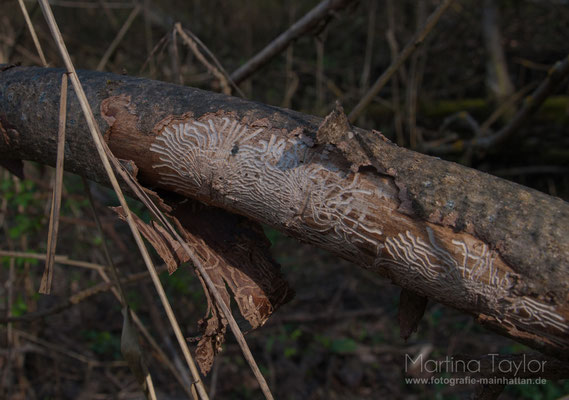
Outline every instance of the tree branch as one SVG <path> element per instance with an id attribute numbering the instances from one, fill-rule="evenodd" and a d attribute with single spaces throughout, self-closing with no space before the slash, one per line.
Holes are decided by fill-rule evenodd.
<path id="1" fill-rule="evenodd" d="M 423 26 L 407 44 L 400 54 L 392 62 L 389 66 L 379 77 L 373 85 L 349 114 L 349 118 L 350 122 L 355 122 L 368 105 L 372 102 L 374 98 L 390 80 L 392 76 L 400 67 L 414 52 L 422 43 L 436 25 L 441 17 L 452 3 L 455 0 L 444 0 L 430 16 Z"/>
<path id="2" fill-rule="evenodd" d="M 562 359 L 569 358 L 569 223 L 569 205 L 559 199 L 468 168 L 397 147 L 375 132 L 351 127 L 340 107 L 324 119 L 200 90 L 137 78 L 85 71 L 79 74 L 98 122 L 106 130 L 105 138 L 114 155 L 137 164 L 139 181 L 148 186 L 166 190 L 233 212 L 272 226 L 296 238 L 328 250 L 388 278 L 401 287 L 476 316 L 479 321 L 505 335 Z M 56 157 L 57 97 L 61 69 L 13 67 L 0 72 L 0 157 L 27 159 L 54 165 Z M 88 135 L 76 96 L 69 96 L 66 169 L 103 183 L 109 184 Z"/>

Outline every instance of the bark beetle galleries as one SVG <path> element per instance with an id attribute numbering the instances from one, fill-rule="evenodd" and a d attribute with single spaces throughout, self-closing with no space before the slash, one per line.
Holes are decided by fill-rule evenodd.
<path id="1" fill-rule="evenodd" d="M 514 290 L 522 279 L 486 244 L 467 233 L 456 233 L 445 227 L 427 222 L 422 224 L 398 211 L 399 204 L 398 191 L 391 178 L 368 171 L 360 172 L 344 168 L 342 159 L 333 146 L 315 145 L 298 130 L 291 132 L 273 128 L 267 119 L 249 121 L 221 111 L 195 118 L 189 115 L 170 118 L 162 123 L 150 148 L 160 161 L 152 166 L 158 173 L 162 186 L 213 205 L 242 213 L 273 226 L 284 226 L 298 237 L 303 237 L 349 259 L 360 259 L 365 266 L 380 270 L 389 265 L 389 276 L 396 282 L 404 282 L 421 293 L 436 293 L 449 295 L 449 286 L 457 296 L 453 300 L 454 305 L 466 309 L 478 308 L 503 321 L 513 329 L 532 332 L 537 325 L 552 332 L 551 342 L 563 343 L 560 337 L 569 332 L 567 320 L 554 306 L 530 297 L 515 295 Z"/>

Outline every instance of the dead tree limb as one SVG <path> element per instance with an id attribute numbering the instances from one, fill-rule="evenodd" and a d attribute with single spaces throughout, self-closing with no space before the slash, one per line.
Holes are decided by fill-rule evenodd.
<path id="1" fill-rule="evenodd" d="M 316 27 L 323 20 L 330 16 L 333 12 L 341 9 L 354 2 L 354 0 L 324 0 L 295 23 L 287 30 L 281 34 L 247 62 L 231 74 L 231 80 L 237 84 L 241 83 L 279 54 L 292 42 Z"/>
<path id="2" fill-rule="evenodd" d="M 469 313 L 494 330 L 566 361 L 569 357 L 569 205 L 562 200 L 462 166 L 400 148 L 384 139 L 378 132 L 351 128 L 341 106 L 324 119 L 231 97 L 155 81 L 88 71 L 78 73 L 109 145 L 114 154 L 137 165 L 139 181 L 147 186 L 180 194 L 272 226 L 303 241 L 322 247 L 392 280 L 396 284 L 408 290 Z M 61 69 L 0 67 L 0 158 L 26 159 L 54 165 L 56 159 L 57 107 Z M 88 134 L 75 94 L 69 96 L 67 132 L 66 169 L 105 184 L 107 180 Z"/>

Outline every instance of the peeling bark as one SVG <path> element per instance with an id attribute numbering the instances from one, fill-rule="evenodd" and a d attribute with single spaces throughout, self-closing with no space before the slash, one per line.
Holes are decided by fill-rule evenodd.
<path id="1" fill-rule="evenodd" d="M 168 215 L 174 222 L 188 245 L 203 262 L 209 276 L 222 296 L 226 305 L 230 307 L 230 289 L 241 314 L 249 323 L 252 329 L 262 326 L 273 312 L 292 297 L 293 293 L 280 272 L 280 266 L 273 260 L 269 251 L 270 243 L 266 238 L 260 225 L 239 215 L 232 214 L 220 209 L 184 201 L 175 205 L 172 215 Z M 208 310 L 205 316 L 198 324 L 202 332 L 196 351 L 196 358 L 202 373 L 207 374 L 212 366 L 215 354 L 219 352 L 224 341 L 227 322 L 218 308 L 201 275 L 196 271 L 204 289 L 208 302 Z M 179 265 L 191 259 L 178 242 L 163 228 L 153 221 L 148 225 L 139 218 L 133 215 L 138 228 L 168 266 L 169 273 L 173 273 Z M 121 206 L 114 209 L 123 221 L 127 219 Z"/>
<path id="2" fill-rule="evenodd" d="M 291 111 L 195 89 L 148 80 L 93 72 L 78 73 L 94 111 L 100 109 L 99 120 L 109 146 L 118 159 L 131 160 L 138 169 L 138 180 L 149 187 L 171 191 L 275 227 L 290 235 L 330 251 L 391 279 L 394 283 L 417 294 L 470 313 L 492 329 L 567 361 L 569 354 L 569 205 L 561 200 L 474 170 L 400 148 L 384 139 L 379 133 L 351 127 L 339 107 L 325 120 Z M 14 67 L 0 73 L 0 154 L 4 157 L 28 159 L 54 165 L 56 157 L 57 100 L 61 70 Z M 106 181 L 74 95 L 69 96 L 66 155 L 66 168 L 100 182 Z"/>

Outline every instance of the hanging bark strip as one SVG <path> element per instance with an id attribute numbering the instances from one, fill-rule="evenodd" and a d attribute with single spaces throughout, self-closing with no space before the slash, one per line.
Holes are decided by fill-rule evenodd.
<path id="1" fill-rule="evenodd" d="M 340 106 L 324 119 L 204 91 L 149 80 L 92 72 L 78 73 L 99 121 L 106 131 L 106 140 L 116 156 L 136 163 L 139 181 L 149 186 L 168 190 L 270 225 L 294 237 L 323 248 L 385 276 L 403 288 L 474 315 L 481 322 L 503 334 L 567 361 L 569 354 L 569 205 L 561 200 L 474 170 L 400 148 L 383 138 L 378 132 L 352 128 Z M 54 165 L 56 157 L 57 95 L 58 69 L 12 67 L 0 73 L 0 157 L 28 159 Z M 107 181 L 88 136 L 76 97 L 69 98 L 66 168 L 103 183 Z"/>

